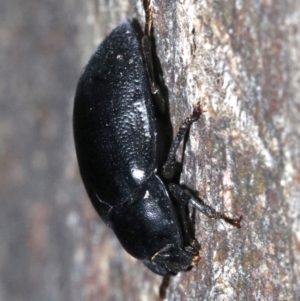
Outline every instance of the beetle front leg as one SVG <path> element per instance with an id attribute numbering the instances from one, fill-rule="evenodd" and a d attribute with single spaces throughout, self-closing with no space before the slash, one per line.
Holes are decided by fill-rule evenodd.
<path id="1" fill-rule="evenodd" d="M 179 129 L 171 146 L 166 162 L 163 167 L 162 172 L 162 176 L 167 179 L 172 179 L 174 176 L 176 172 L 176 153 L 182 140 L 183 140 L 186 134 L 190 128 L 191 124 L 198 120 L 202 113 L 203 112 L 199 101 L 194 108 L 192 114 L 185 118 L 185 119 L 181 124 Z"/>
<path id="2" fill-rule="evenodd" d="M 195 208 L 208 217 L 214 219 L 222 219 L 228 223 L 238 228 L 242 227 L 241 226 L 240 223 L 242 219 L 242 215 L 241 215 L 237 218 L 230 218 L 223 213 L 217 211 L 211 207 L 200 200 L 199 201 L 192 197 L 190 195 L 188 191 L 184 190 L 179 186 L 173 183 L 169 185 L 169 190 L 171 195 L 177 200 L 184 203 L 188 203 L 190 204 Z"/>

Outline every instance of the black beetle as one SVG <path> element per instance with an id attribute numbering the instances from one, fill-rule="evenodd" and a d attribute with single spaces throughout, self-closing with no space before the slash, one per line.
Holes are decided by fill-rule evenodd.
<path id="1" fill-rule="evenodd" d="M 200 200 L 196 200 L 186 191 L 172 181 L 176 170 L 175 153 L 191 124 L 198 119 L 202 112 L 199 103 L 195 108 L 192 114 L 183 121 L 171 147 L 165 164 L 162 167 L 162 160 L 166 158 L 160 152 L 164 143 L 163 134 L 159 129 L 159 123 L 152 99 L 154 93 L 161 111 L 164 106 L 160 92 L 155 84 L 152 66 L 150 33 L 152 20 L 150 7 L 148 1 L 144 0 L 146 11 L 146 19 L 145 34 L 141 43 L 136 28 L 128 21 L 123 22 L 102 42 L 88 63 L 78 83 L 75 99 L 73 122 L 76 151 L 81 175 L 88 194 L 97 212 L 108 226 L 112 228 L 125 250 L 136 258 L 142 260 L 146 266 L 156 273 L 162 275 L 172 274 L 189 269 L 199 261 L 199 244 L 192 237 L 188 226 L 187 207 L 188 202 L 210 218 L 221 218 L 239 228 L 242 217 L 232 219 L 206 205 Z"/>

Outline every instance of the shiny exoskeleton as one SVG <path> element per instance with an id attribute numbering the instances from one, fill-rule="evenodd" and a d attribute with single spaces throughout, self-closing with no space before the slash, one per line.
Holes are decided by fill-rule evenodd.
<path id="1" fill-rule="evenodd" d="M 125 21 L 114 30 L 100 45 L 88 63 L 78 83 L 75 99 L 73 124 L 76 150 L 80 171 L 87 192 L 96 210 L 106 224 L 113 229 L 120 242 L 128 253 L 140 260 L 155 273 L 162 275 L 172 274 L 189 269 L 199 261 L 199 244 L 191 237 L 186 211 L 188 202 L 211 218 L 221 218 L 239 228 L 241 218 L 231 219 L 207 206 L 200 200 L 196 200 L 172 181 L 175 171 L 175 154 L 181 141 L 192 123 L 198 119 L 202 112 L 199 103 L 195 108 L 192 114 L 184 120 L 166 158 L 159 151 L 163 149 L 164 139 L 159 127 L 159 122 L 154 105 L 153 94 L 158 100 L 158 108 L 164 107 L 160 91 L 155 83 L 152 66 L 150 37 L 151 25 L 151 10 L 147 7 L 146 31 L 141 44 L 141 40 L 135 27 L 129 21 Z M 165 165 L 161 166 L 162 158 L 166 159 Z"/>

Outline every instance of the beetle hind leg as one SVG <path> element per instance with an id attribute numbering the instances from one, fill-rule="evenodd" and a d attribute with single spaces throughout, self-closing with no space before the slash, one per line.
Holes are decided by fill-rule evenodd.
<path id="1" fill-rule="evenodd" d="M 197 200 L 191 196 L 187 190 L 183 190 L 180 186 L 172 183 L 169 185 L 169 189 L 170 193 L 177 201 L 182 202 L 186 204 L 189 203 L 195 208 L 208 217 L 212 219 L 222 219 L 228 223 L 238 228 L 242 227 L 241 226 L 240 223 L 242 219 L 242 215 L 236 218 L 231 218 L 226 215 L 223 213 L 217 211 L 208 205 L 206 204 L 201 200 Z"/>
<path id="2" fill-rule="evenodd" d="M 152 95 L 153 95 L 156 104 L 160 112 L 164 113 L 166 108 L 166 104 L 161 92 L 160 87 L 156 83 L 154 72 L 152 50 L 152 9 L 150 5 L 150 0 L 143 0 L 146 19 L 144 32 L 144 36 L 142 38 L 142 49 L 144 57 L 145 64 L 149 80 Z"/>

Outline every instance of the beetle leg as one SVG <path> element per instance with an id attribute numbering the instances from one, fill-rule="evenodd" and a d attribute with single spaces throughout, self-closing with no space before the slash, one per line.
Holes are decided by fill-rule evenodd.
<path id="1" fill-rule="evenodd" d="M 188 206 L 189 196 L 187 195 L 183 195 L 181 192 L 182 189 L 178 186 L 174 184 L 169 185 L 170 191 L 171 195 L 173 196 L 175 201 L 177 201 L 179 208 L 181 221 L 184 232 L 184 236 L 186 243 L 188 243 L 190 248 L 191 247 L 198 252 L 200 249 L 200 245 L 196 239 L 195 238 L 194 229 L 192 229 L 188 213 Z M 170 185 L 173 185 L 175 185 L 175 189 L 174 190 L 172 186 L 170 187 Z M 177 187 L 179 188 L 177 191 Z"/>
<path id="2" fill-rule="evenodd" d="M 152 9 L 150 4 L 150 0 L 143 0 L 143 2 L 145 13 L 145 25 L 144 34 L 148 36 L 151 36 L 152 24 Z"/>
<path id="3" fill-rule="evenodd" d="M 201 200 L 196 200 L 195 198 L 191 197 L 189 193 L 185 190 L 184 190 L 179 186 L 175 184 L 171 183 L 169 186 L 169 189 L 172 196 L 179 201 L 181 201 L 185 203 L 187 202 L 190 204 L 202 213 L 208 217 L 214 219 L 222 219 L 228 223 L 238 228 L 242 227 L 241 226 L 240 223 L 242 219 L 242 215 L 241 215 L 237 218 L 230 218 L 223 213 L 217 211 L 208 205 L 206 204 Z"/>
<path id="4" fill-rule="evenodd" d="M 170 285 L 171 279 L 171 274 L 168 274 L 164 276 L 161 283 L 159 290 L 159 296 L 161 300 L 167 299 L 166 298 L 167 290 Z"/>
<path id="5" fill-rule="evenodd" d="M 156 83 L 155 78 L 153 66 L 152 47 L 152 40 L 151 42 L 152 34 L 152 10 L 150 4 L 150 0 L 144 0 L 144 6 L 146 18 L 144 33 L 144 35 L 142 38 L 142 49 L 144 57 L 147 72 L 149 79 L 151 90 L 151 92 L 155 99 L 155 101 L 159 108 L 160 112 L 164 113 L 166 105 L 163 97 L 159 87 Z"/>
<path id="6" fill-rule="evenodd" d="M 181 221 L 184 232 L 184 237 L 187 243 L 190 243 L 190 241 L 195 240 L 191 237 L 190 224 L 188 218 L 188 208 L 187 206 L 188 202 L 184 199 L 182 199 L 178 200 L 175 196 L 175 200 L 179 203 L 179 208 Z"/>
<path id="7" fill-rule="evenodd" d="M 201 107 L 200 102 L 198 102 L 193 111 L 192 114 L 185 118 L 180 127 L 171 146 L 166 162 L 163 167 L 162 172 L 162 176 L 167 179 L 170 179 L 174 177 L 176 170 L 176 153 L 182 140 L 184 139 L 184 137 L 190 128 L 191 124 L 198 120 L 203 111 Z"/>

